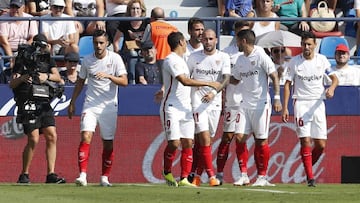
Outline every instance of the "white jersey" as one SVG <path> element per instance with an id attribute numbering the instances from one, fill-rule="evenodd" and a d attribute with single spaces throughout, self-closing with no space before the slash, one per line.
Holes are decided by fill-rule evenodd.
<path id="1" fill-rule="evenodd" d="M 196 48 L 196 49 L 193 47 L 192 46 L 189 42 L 187 42 L 187 46 L 186 51 L 184 55 L 185 62 L 186 61 L 187 61 L 189 56 L 193 53 L 199 51 L 203 50 L 203 46 L 204 45 L 200 44 L 200 47 Z"/>
<path id="2" fill-rule="evenodd" d="M 239 106 L 242 98 L 241 97 L 241 89 L 240 91 L 241 86 L 241 82 L 240 82 L 236 85 L 234 85 L 230 83 L 226 86 L 226 92 L 225 105 L 226 107 L 235 106 Z M 239 52 L 238 47 L 236 44 L 232 44 L 227 47 L 224 48 L 223 52 L 227 53 L 230 57 L 231 68 L 231 72 L 233 72 L 233 70 L 232 70 L 237 60 L 240 55 L 243 55 L 243 52 Z"/>
<path id="3" fill-rule="evenodd" d="M 231 75 L 230 59 L 229 55 L 216 49 L 216 52 L 212 55 L 207 55 L 202 51 L 195 52 L 189 56 L 187 63 L 189 67 L 192 78 L 196 80 L 203 81 L 216 81 L 221 82 L 223 79 L 223 75 Z M 191 95 L 192 95 L 192 104 L 194 108 L 199 106 L 203 104 L 201 100 L 203 96 L 212 90 L 212 88 L 207 86 L 202 87 L 193 87 Z M 215 97 L 209 104 L 213 110 L 222 109 L 222 96 L 220 91 Z"/>
<path id="4" fill-rule="evenodd" d="M 190 77 L 190 73 L 186 63 L 182 57 L 173 52 L 172 52 L 164 59 L 163 70 L 163 84 L 165 88 L 164 97 L 161 104 L 161 110 L 165 106 L 169 106 L 182 107 L 186 109 L 191 109 L 191 100 L 190 95 L 191 91 L 191 87 L 185 86 L 175 78 L 182 74 L 186 75 L 186 76 Z"/>
<path id="5" fill-rule="evenodd" d="M 327 73 L 327 75 L 334 74 L 331 68 L 331 65 L 325 56 L 317 53 L 316 52 L 312 60 L 307 60 L 300 54 L 292 58 L 289 63 L 288 70 L 286 74 L 286 80 L 293 81 L 293 99 L 314 100 L 321 99 L 325 99 L 324 77 Z"/>
<path id="6" fill-rule="evenodd" d="M 83 59 L 79 75 L 80 78 L 84 79 L 88 79 L 84 108 L 90 107 L 94 107 L 105 108 L 109 104 L 117 104 L 118 100 L 118 86 L 109 79 L 108 78 L 100 79 L 95 79 L 95 74 L 99 72 L 104 72 L 111 75 L 118 76 L 122 75 L 127 74 L 125 66 L 121 57 L 117 54 L 111 51 L 107 50 L 106 56 L 102 59 L 96 58 L 94 54 L 87 55 Z"/>
<path id="7" fill-rule="evenodd" d="M 242 55 L 238 57 L 238 59 L 233 69 L 233 77 L 238 80 L 242 81 L 241 95 L 242 93 L 241 107 L 249 109 L 261 109 L 270 104 L 269 85 L 269 74 L 276 72 L 274 64 L 269 56 L 265 53 L 264 49 L 258 46 L 254 46 L 253 50 L 249 56 Z M 262 106 L 259 104 L 265 104 Z"/>
<path id="8" fill-rule="evenodd" d="M 350 65 L 347 66 L 349 67 L 338 69 L 335 66 L 333 69 L 339 81 L 339 84 L 337 85 L 344 86 L 360 86 L 360 68 Z"/>

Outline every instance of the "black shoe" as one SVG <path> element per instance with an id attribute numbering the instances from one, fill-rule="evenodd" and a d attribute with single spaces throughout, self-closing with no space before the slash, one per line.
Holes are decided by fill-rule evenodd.
<path id="1" fill-rule="evenodd" d="M 190 173 L 187 178 L 190 183 L 192 183 L 194 179 L 195 175 L 195 173 Z"/>
<path id="2" fill-rule="evenodd" d="M 24 184 L 29 184 L 30 183 L 29 174 L 20 174 L 18 179 L 17 183 Z"/>
<path id="3" fill-rule="evenodd" d="M 308 188 L 309 187 L 316 187 L 315 182 L 315 180 L 313 179 L 311 179 L 307 181 Z"/>
<path id="4" fill-rule="evenodd" d="M 59 184 L 66 183 L 65 179 L 61 177 L 60 177 L 56 174 L 54 173 L 50 173 L 52 174 L 48 174 L 46 178 L 46 183 L 54 183 Z"/>

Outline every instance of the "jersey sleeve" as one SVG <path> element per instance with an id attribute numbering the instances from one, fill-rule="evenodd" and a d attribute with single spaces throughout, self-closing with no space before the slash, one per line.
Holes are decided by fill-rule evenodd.
<path id="1" fill-rule="evenodd" d="M 113 63 L 114 61 L 115 65 L 114 63 L 115 66 L 115 75 L 118 76 L 127 74 L 127 72 L 123 61 L 120 55 L 113 53 L 112 52 L 112 57 L 114 57 Z"/>

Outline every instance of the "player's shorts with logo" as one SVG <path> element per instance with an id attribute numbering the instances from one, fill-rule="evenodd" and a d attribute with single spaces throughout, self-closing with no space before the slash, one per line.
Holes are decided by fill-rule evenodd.
<path id="1" fill-rule="evenodd" d="M 317 139 L 327 139 L 327 126 L 325 109 L 325 105 L 322 99 L 316 100 L 304 100 L 294 99 L 294 120 L 298 137 L 309 137 Z"/>

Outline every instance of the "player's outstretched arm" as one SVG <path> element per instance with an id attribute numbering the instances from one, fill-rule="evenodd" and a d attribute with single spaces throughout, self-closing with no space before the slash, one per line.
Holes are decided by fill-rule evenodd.
<path id="1" fill-rule="evenodd" d="M 216 90 L 220 89 L 222 85 L 218 82 L 214 81 L 215 82 L 201 81 L 195 80 L 187 77 L 185 74 L 181 74 L 176 77 L 176 79 L 180 82 L 185 86 L 208 86 L 214 88 Z"/>

